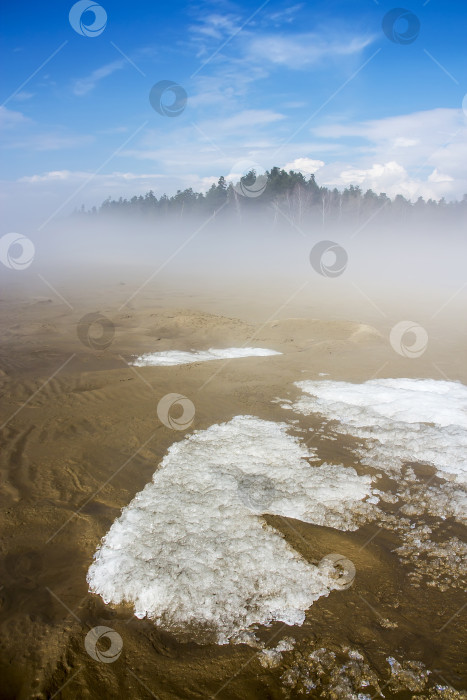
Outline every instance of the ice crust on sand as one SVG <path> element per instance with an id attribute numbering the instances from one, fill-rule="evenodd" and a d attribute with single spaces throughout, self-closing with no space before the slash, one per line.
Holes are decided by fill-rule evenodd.
<path id="1" fill-rule="evenodd" d="M 303 414 L 319 413 L 333 422 L 327 429 L 365 439 L 356 451 L 361 463 L 386 471 L 398 484 L 397 494 L 391 494 L 390 502 L 398 502 L 399 506 L 394 514 L 381 511 L 377 521 L 379 526 L 395 531 L 403 543 L 395 551 L 403 563 L 410 564 L 409 577 L 413 586 L 427 585 L 436 587 L 443 592 L 453 588 L 462 587 L 466 572 L 465 563 L 466 545 L 456 537 L 446 537 L 440 524 L 449 517 L 465 524 L 467 508 L 467 387 L 458 383 L 442 381 L 413 379 L 382 379 L 359 384 L 329 381 L 306 381 L 296 384 L 304 393 L 294 404 L 284 402 L 283 406 Z M 415 463 L 430 465 L 443 481 L 419 478 L 413 468 Z M 426 514 L 438 519 L 442 522 L 431 521 L 431 528 L 423 521 Z M 386 501 L 388 496 L 379 492 L 381 500 Z"/>
<path id="2" fill-rule="evenodd" d="M 363 501 L 372 494 L 370 476 L 358 476 L 354 469 L 330 465 L 311 466 L 307 458 L 314 457 L 314 452 L 288 433 L 286 424 L 266 421 L 250 416 L 237 416 L 229 422 L 198 431 L 170 447 L 151 483 L 138 493 L 113 524 L 96 553 L 87 578 L 90 590 L 101 595 L 106 603 L 132 603 L 137 617 L 149 617 L 165 628 L 180 633 L 194 627 L 214 634 L 220 644 L 251 626 L 279 620 L 291 625 L 303 623 L 306 611 L 315 600 L 337 586 L 335 572 L 309 563 L 290 546 L 279 532 L 265 522 L 261 513 L 282 515 L 343 529 L 355 528 L 358 517 L 364 517 L 375 507 Z"/>
<path id="3" fill-rule="evenodd" d="M 141 355 L 131 363 L 135 366 L 170 366 L 224 359 L 237 359 L 256 356 L 260 357 L 278 355 L 283 354 L 270 349 L 260 348 L 235 347 L 233 348 L 218 349 L 212 348 L 205 351 L 182 351 L 174 350 L 149 353 Z"/>
<path id="4" fill-rule="evenodd" d="M 355 436 L 366 440 L 365 446 L 358 450 L 362 463 L 383 469 L 387 472 L 399 473 L 404 463 L 414 462 L 433 466 L 442 478 L 465 485 L 467 481 L 467 387 L 460 383 L 427 379 L 377 379 L 358 384 L 336 381 L 302 381 L 295 384 L 304 394 L 294 404 L 285 406 L 303 414 L 319 413 L 328 419 L 338 421 L 334 431 Z"/>

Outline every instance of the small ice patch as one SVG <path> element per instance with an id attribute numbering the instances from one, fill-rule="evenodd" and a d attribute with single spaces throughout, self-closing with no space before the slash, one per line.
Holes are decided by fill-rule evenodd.
<path id="1" fill-rule="evenodd" d="M 112 525 L 96 554 L 87 576 L 90 590 L 101 595 L 106 603 L 132 603 L 137 616 L 153 619 L 162 627 L 181 634 L 194 627 L 216 635 L 218 643 L 224 643 L 255 624 L 267 624 L 278 619 L 290 625 L 303 623 L 306 611 L 314 601 L 339 586 L 329 569 L 310 564 L 291 547 L 282 536 L 261 517 L 261 513 L 270 513 L 343 529 L 355 529 L 357 520 L 374 508 L 363 501 L 372 494 L 370 476 L 358 476 L 354 469 L 331 465 L 310 466 L 308 460 L 315 453 L 287 432 L 287 424 L 265 421 L 249 416 L 237 416 L 229 422 L 198 431 L 171 446 L 152 480 L 132 501 Z"/>
<path id="2" fill-rule="evenodd" d="M 273 350 L 262 348 L 236 347 L 232 348 L 219 349 L 211 348 L 205 351 L 183 351 L 173 350 L 142 354 L 131 363 L 135 366 L 171 366 L 223 359 L 236 359 L 256 356 L 260 357 L 278 355 L 283 354 Z"/>
<path id="3" fill-rule="evenodd" d="M 275 648 L 266 648 L 259 652 L 258 657 L 260 664 L 265 668 L 275 668 L 281 664 L 283 652 L 292 651 L 295 645 L 295 639 L 290 637 L 286 637 L 279 642 Z"/>

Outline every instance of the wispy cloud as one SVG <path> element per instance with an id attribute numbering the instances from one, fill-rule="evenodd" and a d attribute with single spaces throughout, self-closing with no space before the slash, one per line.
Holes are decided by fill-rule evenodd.
<path id="1" fill-rule="evenodd" d="M 279 10 L 266 15 L 266 20 L 272 23 L 277 26 L 281 26 L 285 23 L 289 24 L 295 21 L 298 12 L 304 7 L 304 3 L 300 3 L 286 8 L 283 10 Z"/>
<path id="2" fill-rule="evenodd" d="M 121 126 L 110 127 L 106 129 L 99 130 L 98 132 L 99 134 L 108 135 L 127 133 L 129 129 L 128 128 L 127 126 L 119 125 Z"/>
<path id="3" fill-rule="evenodd" d="M 75 80 L 72 87 L 73 93 L 77 96 L 84 96 L 93 90 L 101 80 L 111 75 L 115 72 L 122 69 L 126 64 L 126 60 L 122 59 L 121 60 L 117 60 L 107 64 L 93 71 L 87 76 Z"/>
<path id="4" fill-rule="evenodd" d="M 62 150 L 74 148 L 92 143 L 96 139 L 91 135 L 60 135 L 53 133 L 48 134 L 40 134 L 35 137 L 31 145 L 36 151 L 45 151 Z"/>
<path id="5" fill-rule="evenodd" d="M 40 152 L 51 151 L 62 151 L 88 145 L 95 140 L 94 136 L 86 134 L 61 134 L 54 132 L 50 133 L 41 133 L 33 134 L 19 140 L 11 141 L 3 147 L 10 149 L 25 149 L 29 151 L 36 151 Z"/>
<path id="6" fill-rule="evenodd" d="M 6 107 L 0 106 L 0 129 L 9 128 L 13 128 L 19 125 L 25 124 L 31 121 L 24 115 L 21 112 L 10 110 Z"/>
<path id="7" fill-rule="evenodd" d="M 251 128 L 251 127 L 271 124 L 284 119 L 284 115 L 281 114 L 272 110 L 261 110 L 244 110 L 235 115 L 223 120 L 219 126 L 221 131 L 226 132 L 234 131 L 239 129 L 243 131 L 247 127 Z"/>
<path id="8" fill-rule="evenodd" d="M 375 40 L 375 36 L 362 35 L 356 36 L 339 36 L 327 38 L 315 33 L 304 33 L 283 35 L 271 34 L 253 37 L 249 43 L 248 50 L 250 57 L 257 61 L 264 61 L 294 69 L 301 69 L 320 62 L 324 59 L 332 59 L 346 57 L 360 53 Z"/>
<path id="9" fill-rule="evenodd" d="M 84 171 L 79 171 L 62 170 L 58 171 L 51 171 L 30 176 L 23 176 L 16 181 L 32 184 L 36 184 L 52 182 L 71 182 L 76 183 L 84 180 L 88 180 L 92 172 Z M 152 174 L 138 174 L 130 172 L 119 172 L 117 171 L 106 175 L 99 175 L 101 181 L 108 184 L 114 181 L 121 183 L 125 181 L 160 179 L 164 177 L 163 175 L 151 173 Z"/>
<path id="10" fill-rule="evenodd" d="M 25 91 L 21 91 L 16 94 L 13 99 L 16 101 L 24 102 L 34 97 L 35 93 L 33 93 Z"/>
<path id="11" fill-rule="evenodd" d="M 319 126 L 313 129 L 313 134 L 326 138 L 343 138 L 351 136 L 359 136 L 371 141 L 379 142 L 383 140 L 404 147 L 412 146 L 427 140 L 430 135 L 446 140 L 457 132 L 461 126 L 465 127 L 467 123 L 461 109 L 438 108 L 427 110 L 377 119 L 368 120 L 349 123 L 342 122 Z"/>
<path id="12" fill-rule="evenodd" d="M 219 40 L 224 39 L 226 35 L 230 35 L 237 31 L 241 25 L 241 21 L 240 17 L 232 14 L 228 15 L 223 15 L 216 13 L 212 13 L 205 16 L 201 16 L 196 24 L 191 25 L 190 30 L 193 34 L 208 38 Z"/>

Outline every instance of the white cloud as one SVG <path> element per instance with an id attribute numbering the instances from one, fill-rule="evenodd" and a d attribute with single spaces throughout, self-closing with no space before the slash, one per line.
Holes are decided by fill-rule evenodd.
<path id="1" fill-rule="evenodd" d="M 362 121 L 351 124 L 334 124 L 318 127 L 312 130 L 315 136 L 328 139 L 345 139 L 349 137 L 359 137 L 370 144 L 370 152 L 382 160 L 391 155 L 390 159 L 398 160 L 410 166 L 420 166 L 428 159 L 437 159 L 442 152 L 446 154 L 454 144 L 458 147 L 466 146 L 467 122 L 461 109 L 436 108 L 438 109 L 422 111 L 375 120 Z M 461 163 L 463 168 L 466 159 Z"/>
<path id="2" fill-rule="evenodd" d="M 427 179 L 411 176 L 401 164 L 395 161 L 390 161 L 385 163 L 377 163 L 366 169 L 352 168 L 345 169 L 330 177 L 326 177 L 324 183 L 328 186 L 340 186 L 359 185 L 363 191 L 371 189 L 377 193 L 383 192 L 392 197 L 401 194 L 410 200 L 414 200 L 421 196 L 427 199 L 438 199 L 443 196 L 449 196 L 453 178 L 441 174 L 435 169 Z"/>
<path id="3" fill-rule="evenodd" d="M 74 81 L 73 88 L 73 93 L 77 96 L 82 96 L 88 93 L 94 89 L 98 83 L 98 82 L 124 67 L 125 62 L 123 59 L 117 60 L 103 66 L 95 70 L 89 75 L 83 78 L 77 79 Z"/>
<path id="4" fill-rule="evenodd" d="M 428 179 L 431 182 L 437 183 L 448 182 L 452 182 L 453 178 L 448 175 L 443 174 L 439 172 L 437 168 L 435 168 L 433 172 L 431 174 Z"/>
<path id="5" fill-rule="evenodd" d="M 376 164 L 367 170 L 361 169 L 349 169 L 341 172 L 341 182 L 346 185 L 355 184 L 361 185 L 368 180 L 381 183 L 385 181 L 391 183 L 395 180 L 405 178 L 407 174 L 404 168 L 396 162 L 391 162 L 384 164 Z"/>
<path id="6" fill-rule="evenodd" d="M 465 170 L 465 163 L 467 159 L 467 121 L 461 109 L 439 108 L 420 112 L 349 124 L 341 123 L 325 125 L 312 129 L 314 136 L 340 143 L 345 151 L 348 162 L 328 166 L 325 173 L 326 183 L 336 185 L 358 184 L 394 195 L 400 192 L 408 197 L 459 198 L 467 191 L 467 176 Z M 356 145 L 348 140 L 357 136 L 362 140 Z"/>
<path id="7" fill-rule="evenodd" d="M 301 157 L 303 158 L 298 158 L 288 163 L 283 166 L 286 171 L 290 171 L 291 170 L 300 172 L 306 175 L 310 175 L 314 173 L 325 165 L 324 161 L 309 159 L 311 158 Z"/>
<path id="8" fill-rule="evenodd" d="M 62 171 L 51 171 L 38 176 L 38 174 L 31 176 L 24 176 L 18 179 L 18 182 L 30 183 L 34 183 L 56 181 L 63 181 L 68 179 L 71 174 L 71 171 L 64 170 Z"/>
<path id="9" fill-rule="evenodd" d="M 394 194 L 400 193 L 407 194 L 407 192 L 402 192 L 402 189 L 407 190 L 406 184 L 408 180 L 408 174 L 403 166 L 394 161 L 383 164 L 375 164 L 367 169 L 361 169 L 351 168 L 341 171 L 339 178 L 331 184 L 346 185 L 358 185 L 365 189 L 372 189 L 378 192 L 384 191 L 388 194 L 395 190 Z M 413 192 L 410 192 L 410 196 L 413 196 Z"/>

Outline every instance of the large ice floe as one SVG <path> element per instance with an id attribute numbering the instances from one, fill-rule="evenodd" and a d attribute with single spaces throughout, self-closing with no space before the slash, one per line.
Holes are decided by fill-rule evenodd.
<path id="1" fill-rule="evenodd" d="M 427 379 L 377 379 L 358 384 L 336 381 L 302 381 L 295 384 L 304 393 L 294 404 L 282 406 L 304 414 L 318 413 L 330 420 L 337 421 L 333 429 L 339 433 L 349 434 L 365 440 L 365 445 L 358 451 L 362 463 L 382 469 L 390 473 L 399 473 L 403 464 L 411 463 L 428 464 L 436 469 L 440 477 L 461 484 L 467 484 L 467 387 L 460 383 Z"/>
<path id="2" fill-rule="evenodd" d="M 281 401 L 282 406 L 300 414 L 319 414 L 327 420 L 324 437 L 346 433 L 359 439 L 354 453 L 360 464 L 387 473 L 397 493 L 374 490 L 372 480 L 381 476 L 360 475 L 353 468 L 323 463 L 317 457 L 317 450 L 289 432 L 305 429 L 244 415 L 195 433 L 172 445 L 149 483 L 122 512 L 103 540 L 88 571 L 88 586 L 107 603 L 132 605 L 137 617 L 148 617 L 164 628 L 200 641 L 246 641 L 255 625 L 281 621 L 291 625 L 303 623 L 306 611 L 319 597 L 343 587 L 329 556 L 316 566 L 305 560 L 262 516 L 269 513 L 342 530 L 353 530 L 369 520 L 397 532 L 402 544 L 396 551 L 403 562 L 415 563 L 413 586 L 430 575 L 429 583 L 447 591 L 465 571 L 466 546 L 455 536 L 444 542 L 429 538 L 447 517 L 462 521 L 465 516 L 467 468 L 467 387 L 459 383 L 419 379 L 379 379 L 357 384 L 327 380 L 297 382 L 303 394 L 293 403 Z M 416 464 L 430 465 L 440 479 L 426 483 L 413 472 Z M 397 506 L 393 513 L 377 507 L 378 499 Z M 423 519 L 426 512 L 434 518 L 429 529 Z"/>
<path id="3" fill-rule="evenodd" d="M 198 431 L 171 446 L 152 480 L 122 512 L 105 537 L 88 572 L 90 590 L 101 595 L 106 603 L 130 603 L 138 617 L 148 617 L 163 627 L 179 633 L 195 630 L 213 634 L 219 643 L 238 638 L 252 625 L 282 621 L 291 625 L 303 623 L 306 611 L 316 599 L 339 587 L 335 570 L 329 562 L 316 566 L 308 562 L 288 544 L 281 534 L 265 522 L 261 515 L 267 513 L 291 517 L 344 530 L 356 529 L 361 521 L 371 516 L 374 505 L 371 476 L 359 476 L 354 469 L 329 464 L 311 465 L 316 459 L 314 452 L 289 433 L 287 424 L 266 421 L 250 416 L 237 416 L 229 422 Z"/>
<path id="4" fill-rule="evenodd" d="M 147 353 L 136 358 L 132 363 L 135 366 L 171 366 L 224 359 L 237 359 L 249 357 L 258 357 L 278 355 L 283 354 L 273 350 L 262 348 L 241 347 L 237 348 L 231 348 L 219 349 L 211 348 L 207 350 L 194 351 L 183 351 L 175 350 Z"/>

